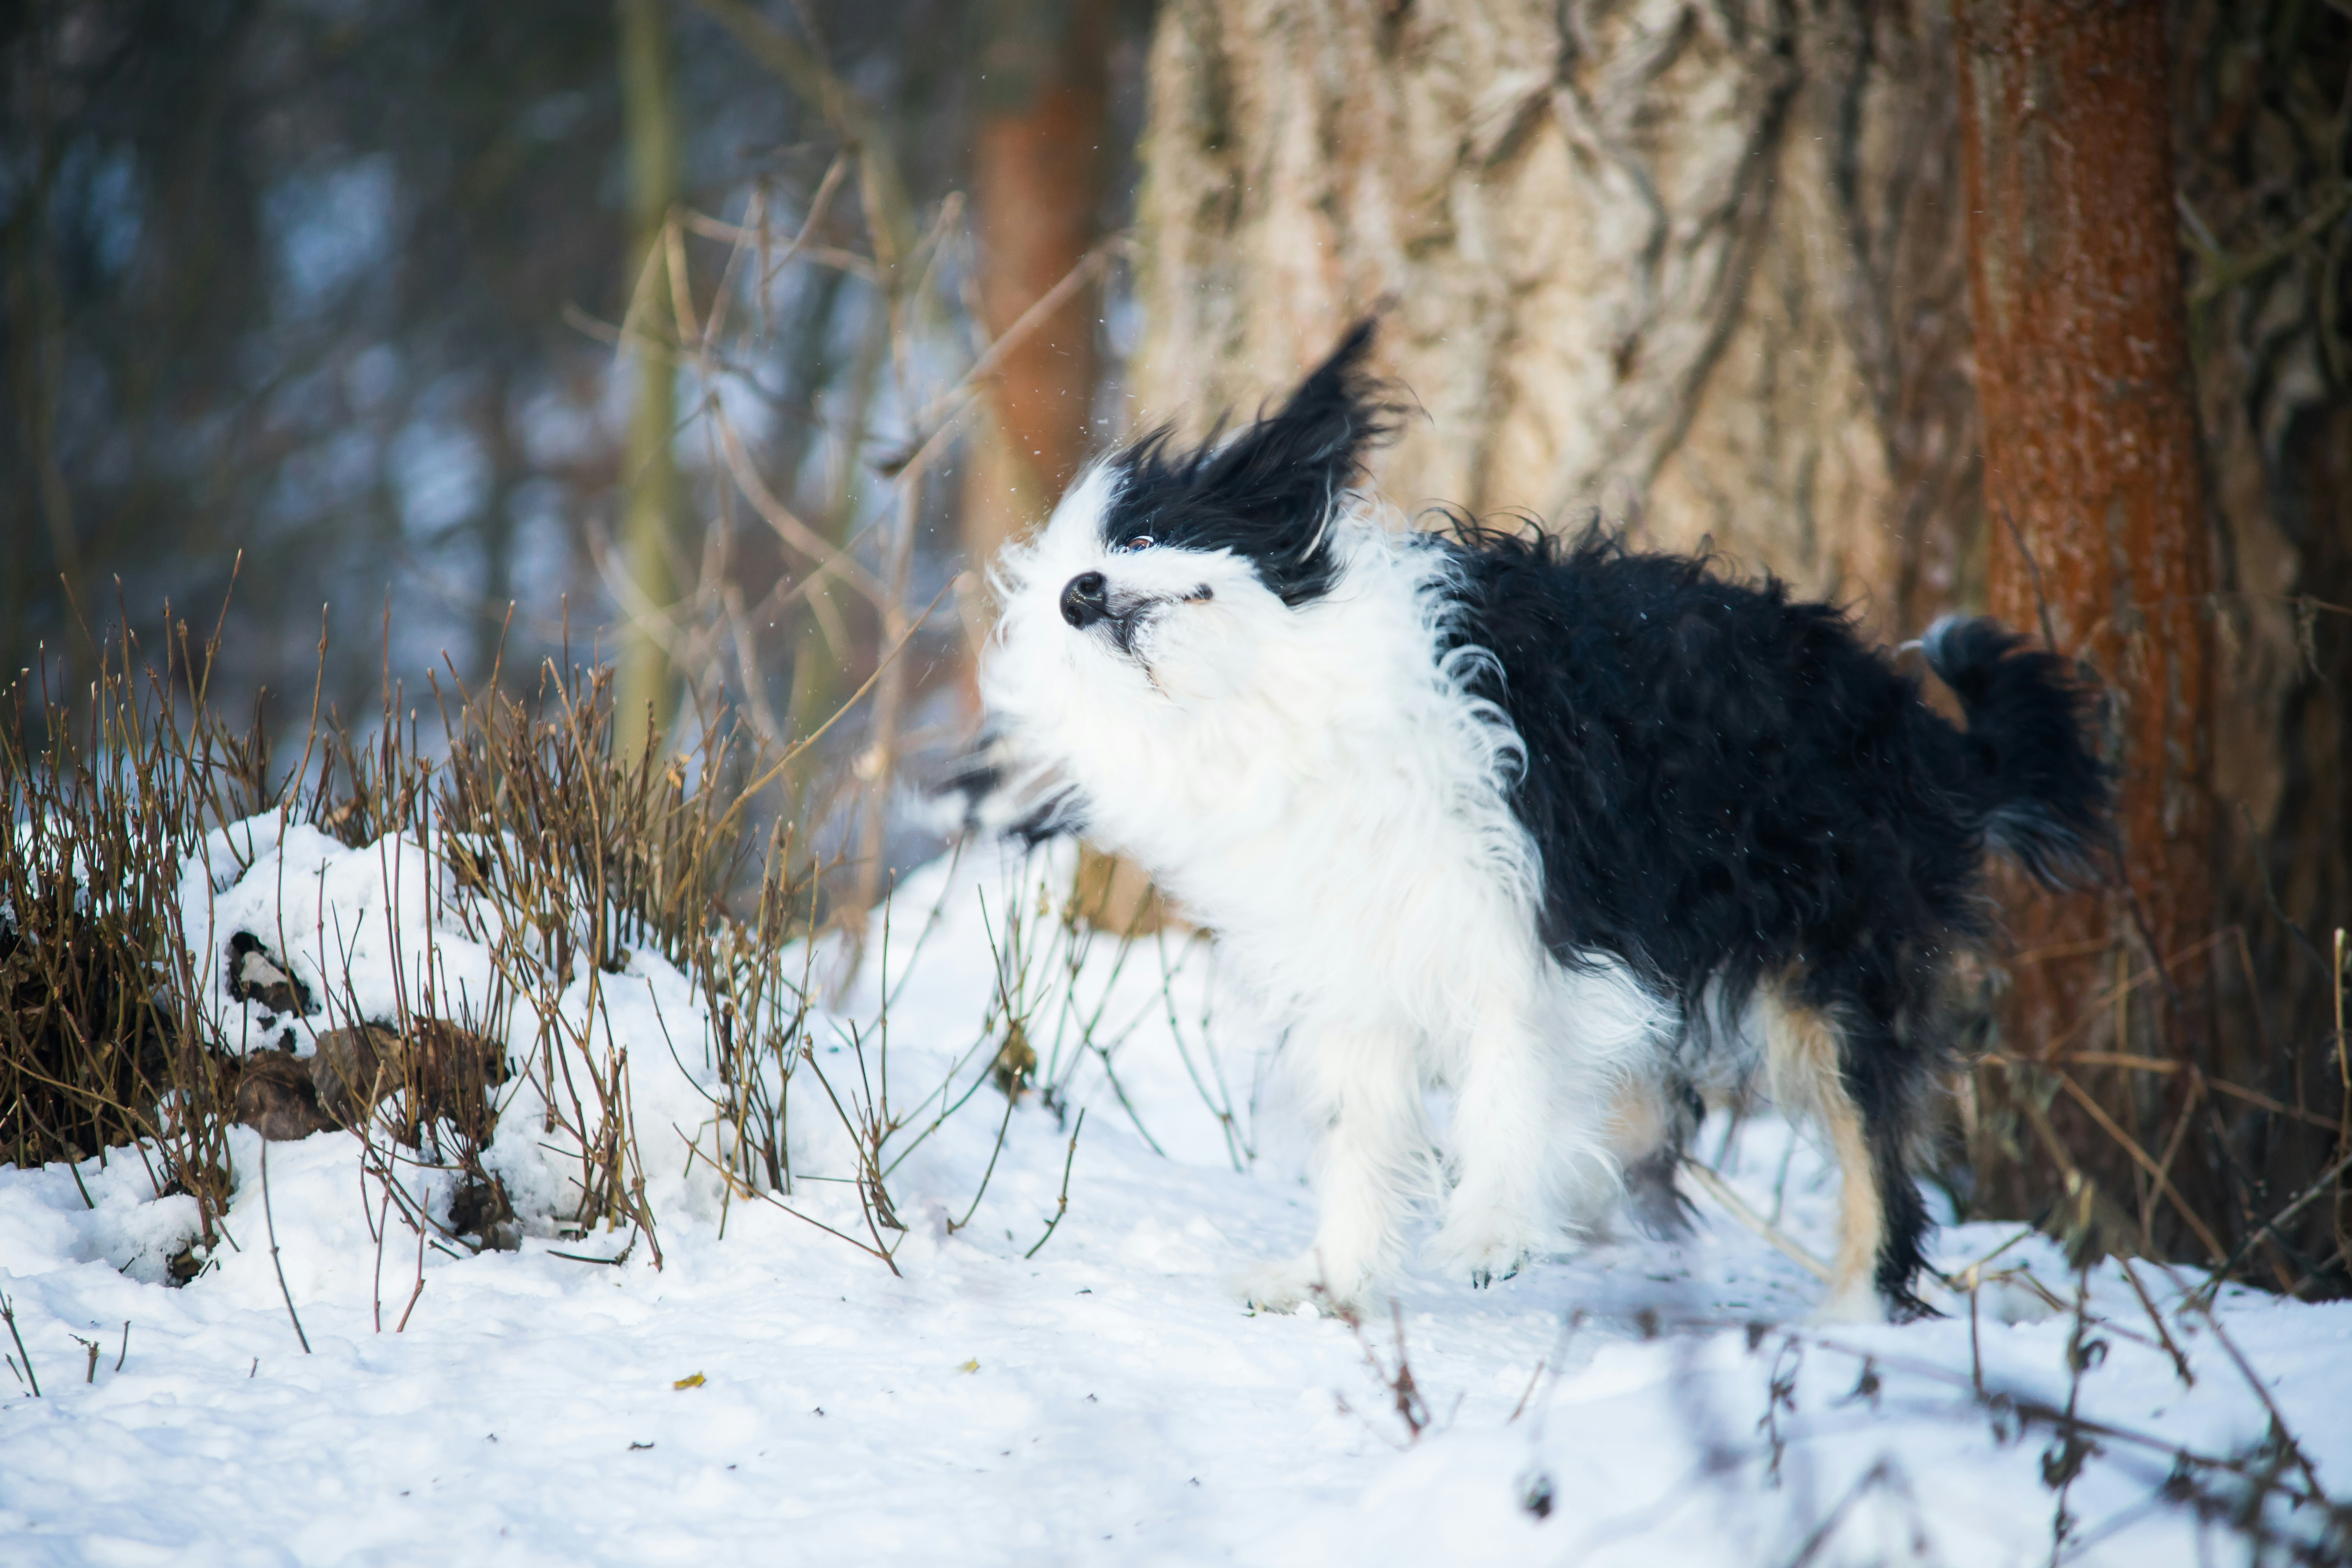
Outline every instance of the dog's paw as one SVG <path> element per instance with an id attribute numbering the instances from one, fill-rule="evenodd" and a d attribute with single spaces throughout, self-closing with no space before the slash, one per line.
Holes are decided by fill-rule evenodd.
<path id="1" fill-rule="evenodd" d="M 1232 1281 L 1236 1292 L 1255 1313 L 1289 1314 L 1309 1305 L 1324 1315 L 1341 1316 L 1353 1310 L 1363 1282 L 1360 1279 L 1335 1285 L 1317 1256 L 1311 1252 L 1292 1258 L 1267 1262 L 1244 1271 Z"/>
<path id="2" fill-rule="evenodd" d="M 1483 1289 L 1501 1281 L 1507 1281 L 1517 1277 L 1532 1259 L 1534 1254 L 1527 1249 L 1496 1253 L 1491 1260 L 1469 1266 L 1467 1276 L 1473 1289 Z"/>
<path id="3" fill-rule="evenodd" d="M 1517 1256 L 1499 1274 L 1487 1266 L 1474 1267 L 1470 1272 L 1470 1283 L 1474 1289 L 1485 1289 L 1498 1280 L 1507 1280 L 1516 1278 L 1527 1260 L 1526 1254 Z"/>
<path id="4" fill-rule="evenodd" d="M 1515 1278 L 1538 1254 L 1538 1248 L 1532 1241 L 1516 1240 L 1493 1234 L 1456 1234 L 1450 1229 L 1443 1231 L 1431 1242 L 1430 1253 L 1433 1262 L 1444 1272 L 1458 1279 L 1466 1278 L 1475 1289 L 1485 1289 L 1497 1281 Z"/>

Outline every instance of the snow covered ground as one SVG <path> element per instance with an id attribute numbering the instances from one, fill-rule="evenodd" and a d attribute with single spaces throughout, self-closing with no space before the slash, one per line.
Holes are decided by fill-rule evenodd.
<path id="1" fill-rule="evenodd" d="M 1265 1038 L 1216 987 L 1205 951 L 1096 943 L 1063 1009 L 1046 961 L 1033 965 L 1030 1041 L 1065 1089 L 1058 1109 L 985 1085 L 890 1174 L 898 1273 L 809 1221 L 856 1229 L 846 1136 L 800 1071 L 790 1101 L 798 1214 L 727 1191 L 688 1144 L 716 1148 L 708 1022 L 687 979 L 641 953 L 573 1023 L 630 1047 L 630 1086 L 662 1263 L 617 1233 L 563 1239 L 553 1220 L 569 1154 L 518 1079 L 489 1160 L 513 1188 L 527 1230 L 519 1252 L 424 1250 L 400 1223 L 373 1238 L 380 1198 L 349 1132 L 270 1145 L 266 1204 L 257 1136 L 239 1129 L 230 1246 L 185 1289 L 152 1282 L 193 1225 L 193 1199 L 157 1199 L 136 1156 L 0 1173 L 0 1281 L 41 1390 L 0 1384 L 0 1563 L 2030 1563 L 2049 1562 L 2065 1454 L 2049 1427 L 1986 1407 L 1972 1387 L 2066 1406 L 2074 1312 L 2074 1279 L 2044 1241 L 1997 1225 L 1946 1228 L 1937 1260 L 1954 1273 L 1996 1251 L 1976 1306 L 1908 1327 L 1809 1328 L 1811 1279 L 1705 1197 L 1688 1242 L 1624 1241 L 1546 1264 L 1486 1292 L 1422 1274 L 1402 1284 L 1393 1318 L 1252 1317 L 1227 1286 L 1246 1262 L 1302 1246 L 1312 1223 L 1300 1145 L 1265 1073 Z M 2064 1494 L 2079 1562 L 2238 1562 L 2245 1547 L 2163 1490 L 2179 1445 L 2214 1458 L 2260 1457 L 2274 1405 L 2326 1488 L 2352 1489 L 2352 1310 L 2221 1290 L 2212 1323 L 2179 1309 L 2183 1284 L 2143 1268 L 2162 1329 L 2113 1263 L 2091 1272 L 2078 1413 L 2160 1445 L 2104 1436 Z M 488 984 L 480 944 L 436 915 L 418 846 L 352 850 L 269 826 L 243 848 L 254 868 L 194 865 L 190 930 L 213 955 L 240 921 L 314 984 L 330 962 L 356 965 L 350 995 L 364 1011 L 430 936 L 446 985 Z M 986 1076 L 996 1043 L 981 1032 L 1018 908 L 1057 867 L 937 866 L 899 892 L 891 920 L 888 1091 L 900 1107 Z M 1765 1121 L 1707 1128 L 1700 1145 L 1748 1204 L 1827 1251 L 1835 1184 L 1805 1139 Z M 866 975 L 816 1023 L 817 1065 L 853 1099 L 877 1087 L 882 978 Z M 2270 1527 L 2309 1539 L 2321 1510 L 2271 1504 Z M 2231 1473 L 2189 1466 L 2191 1482 L 2226 1495 Z M 519 1008 L 509 1040 L 527 1049 L 538 1016 Z M 327 1018 L 285 1021 L 306 1052 Z M 1401 1357 L 1412 1369 L 1411 1422 L 1393 1385 Z M 253 1020 L 224 994 L 214 1001 L 232 1032 Z M 1104 1049 L 1072 1052 L 1080 1017 Z"/>

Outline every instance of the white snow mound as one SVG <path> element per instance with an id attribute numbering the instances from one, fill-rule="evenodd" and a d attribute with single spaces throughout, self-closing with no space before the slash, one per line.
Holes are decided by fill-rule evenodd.
<path id="1" fill-rule="evenodd" d="M 1313 1223 L 1303 1148 L 1266 1069 L 1272 1044 L 1192 938 L 1119 944 L 1059 922 L 1068 858 L 950 857 L 908 879 L 873 921 L 864 963 L 760 1082 L 782 1104 L 791 1180 L 721 1181 L 739 1143 L 709 989 L 647 947 L 528 996 L 501 984 L 497 911 L 463 901 L 430 844 L 400 835 L 358 849 L 266 816 L 213 834 L 184 867 L 182 906 L 208 1021 L 231 1049 L 311 1052 L 327 1028 L 426 1012 L 492 1033 L 512 1066 L 486 1165 L 507 1183 L 524 1233 L 519 1251 L 481 1251 L 404 1224 L 352 1132 L 268 1145 L 243 1128 L 230 1139 L 237 1191 L 209 1268 L 184 1289 L 159 1282 L 197 1227 L 194 1199 L 159 1196 L 139 1151 L 32 1171 L 0 1166 L 0 1287 L 16 1320 L 0 1404 L 0 1563 L 2046 1563 L 2063 1506 L 2065 1563 L 2238 1560 L 2225 1526 L 2162 1496 L 2179 1448 L 2224 1462 L 2257 1455 L 2276 1407 L 2323 1487 L 2352 1489 L 2352 1407 L 2342 1353 L 2352 1310 L 2221 1289 L 2210 1319 L 2182 1305 L 2198 1280 L 2141 1268 L 2161 1325 L 2112 1262 L 2081 1276 L 2018 1226 L 1948 1226 L 1937 1262 L 1955 1273 L 1995 1252 L 1976 1299 L 1944 1293 L 1945 1317 L 1902 1327 L 1809 1328 L 1812 1280 L 1704 1200 L 1689 1239 L 1599 1246 L 1484 1291 L 1421 1273 L 1402 1282 L 1391 1318 L 1251 1317 L 1223 1284 L 1250 1260 L 1302 1247 Z M 1705 1129 L 1697 1147 L 1748 1204 L 1821 1252 L 1833 1233 L 1835 1181 L 1805 1135 L 1757 1121 Z M 603 1061 L 616 1070 L 655 1236 L 577 1225 L 580 1073 Z M 2108 1429 L 2070 1483 L 2053 1430 L 1979 1403 L 1977 1383 L 2017 1409 L 2068 1405 Z M 231 999 L 240 931 L 311 998 L 308 1014 Z M 1003 997 L 1024 1014 L 1038 1085 L 1009 1103 L 994 1082 Z M 445 1226 L 456 1178 L 407 1164 L 399 1180 Z M 895 1131 L 871 1163 L 845 1122 L 886 1097 Z M 2322 1511 L 2272 1503 L 2264 1527 L 2312 1540 Z M 898 1232 L 872 1224 L 859 1177 L 877 1162 Z M 784 965 L 819 977 L 847 962 L 835 948 Z M 2217 1496 L 2236 1472 L 2188 1465 Z"/>

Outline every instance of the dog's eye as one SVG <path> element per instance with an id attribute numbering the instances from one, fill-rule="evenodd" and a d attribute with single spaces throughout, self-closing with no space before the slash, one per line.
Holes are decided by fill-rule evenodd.
<path id="1" fill-rule="evenodd" d="M 1152 536 L 1146 534 L 1139 534 L 1128 540 L 1122 547 L 1124 552 L 1132 552 L 1150 548 L 1156 542 Z"/>

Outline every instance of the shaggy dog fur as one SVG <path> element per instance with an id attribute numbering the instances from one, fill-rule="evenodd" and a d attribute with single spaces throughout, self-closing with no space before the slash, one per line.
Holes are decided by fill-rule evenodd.
<path id="1" fill-rule="evenodd" d="M 1696 560 L 1634 552 L 1596 530 L 1571 541 L 1457 524 L 1451 538 L 1399 529 L 1350 484 L 1391 414 L 1363 370 L 1365 323 L 1274 414 L 1189 452 L 1157 435 L 1097 464 L 1075 485 L 1041 533 L 999 563 L 1003 612 L 982 668 L 990 739 L 961 781 L 976 822 L 1034 838 L 1072 830 L 1138 862 L 1203 924 L 1277 1020 L 1322 1126 L 1315 1245 L 1248 1281 L 1258 1305 L 1357 1301 L 1400 1262 L 1406 1219 L 1423 1196 L 1444 1203 L 1431 1258 L 1482 1285 L 1573 1232 L 1591 1234 L 1624 1193 L 1653 1226 L 1680 1221 L 1672 1175 L 1706 1088 L 1765 1080 L 1784 1108 L 1813 1119 L 1843 1167 L 1845 1216 L 1826 1312 L 1912 1312 L 1927 1216 L 1908 1169 L 1936 1077 L 1951 1056 L 1953 960 L 1988 934 L 1979 875 L 1987 847 L 2009 852 L 2047 882 L 2083 874 L 2106 836 L 2107 785 L 2059 660 L 1985 620 L 1939 622 L 1920 647 L 1969 716 L 1956 730 L 1830 605 L 1793 600 L 1779 582 L 1732 583 Z M 1446 1151 L 1433 1160 L 1425 1090 L 1453 1091 Z"/>

